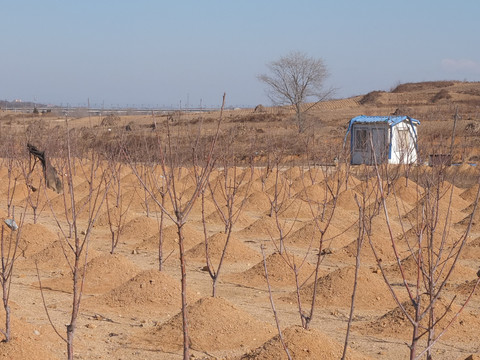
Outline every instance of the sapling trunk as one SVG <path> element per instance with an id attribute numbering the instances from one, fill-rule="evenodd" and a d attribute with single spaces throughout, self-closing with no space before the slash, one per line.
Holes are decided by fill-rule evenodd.
<path id="1" fill-rule="evenodd" d="M 190 341 L 189 337 L 187 313 L 187 278 L 185 256 L 185 254 L 183 228 L 184 223 L 183 214 L 177 212 L 177 231 L 179 244 L 181 276 L 181 291 L 182 313 L 183 337 L 183 356 L 184 360 L 190 359 L 189 354 Z"/>
<path id="2" fill-rule="evenodd" d="M 360 204 L 355 194 L 355 200 L 359 209 L 358 230 L 357 246 L 355 258 L 355 268 L 353 288 L 351 298 L 351 303 L 349 316 L 343 351 L 342 360 L 346 359 L 347 352 L 351 327 L 353 320 L 358 283 L 358 276 L 361 263 L 361 253 L 365 232 L 365 217 L 364 213 L 365 209 L 365 197 L 362 204 Z"/>
<path id="3" fill-rule="evenodd" d="M 281 344 L 287 356 L 288 360 L 292 360 L 292 358 L 290 354 L 290 352 L 284 340 L 280 325 L 279 319 L 278 316 L 274 302 L 271 288 L 268 275 L 268 271 L 265 254 L 264 246 L 261 246 L 261 251 L 263 259 L 264 271 L 268 290 L 269 294 L 269 298 L 272 309 L 274 316 Z"/>

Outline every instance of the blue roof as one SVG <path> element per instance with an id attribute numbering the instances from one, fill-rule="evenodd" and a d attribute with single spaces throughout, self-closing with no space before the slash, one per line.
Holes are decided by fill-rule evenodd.
<path id="1" fill-rule="evenodd" d="M 419 125 L 421 121 L 414 119 L 407 116 L 369 116 L 361 115 L 351 119 L 350 122 L 349 127 L 355 123 L 387 123 L 390 127 L 406 120 L 408 120 L 415 124 Z"/>

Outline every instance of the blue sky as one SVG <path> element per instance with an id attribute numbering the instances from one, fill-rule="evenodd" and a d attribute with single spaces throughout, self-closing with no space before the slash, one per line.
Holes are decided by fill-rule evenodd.
<path id="1" fill-rule="evenodd" d="M 162 106 L 173 107 L 220 106 L 223 91 L 227 93 L 227 106 L 254 106 L 258 104 L 269 104 L 264 85 L 257 80 L 257 74 L 267 72 L 265 64 L 291 51 L 298 51 L 323 59 L 330 73 L 327 85 L 336 88 L 336 98 L 348 97 L 376 90 L 389 90 L 400 82 L 439 80 L 457 80 L 480 81 L 480 49 L 478 45 L 480 1 L 474 0 L 444 1 L 337 0 L 331 1 L 203 0 L 164 1 L 88 0 L 79 1 L 67 0 L 0 0 L 0 100 L 21 99 L 43 103 L 81 105 L 103 103 L 107 106 Z"/>

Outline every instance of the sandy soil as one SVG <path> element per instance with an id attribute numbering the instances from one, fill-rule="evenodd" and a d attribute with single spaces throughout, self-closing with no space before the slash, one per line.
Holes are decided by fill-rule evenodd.
<path id="1" fill-rule="evenodd" d="M 284 339 L 294 359 L 338 359 L 342 352 L 353 286 L 358 214 L 354 199 L 361 196 L 362 181 L 352 176 L 345 190 L 341 190 L 325 240 L 323 258 L 318 274 L 315 313 L 309 330 L 302 329 L 298 308 L 294 268 L 298 270 L 299 296 L 306 310 L 312 295 L 319 231 L 327 222 L 314 223 L 311 208 L 305 200 L 310 198 L 320 202 L 323 192 L 321 184 L 300 187 L 302 168 L 289 168 L 281 175 L 292 179 L 278 223 L 269 213 L 273 183 L 249 187 L 242 215 L 234 226 L 217 284 L 217 298 L 211 298 L 212 282 L 206 267 L 204 235 L 206 230 L 211 264 L 217 269 L 226 239 L 223 221 L 211 201 L 204 207 L 206 214 L 202 223 L 201 206 L 194 207 L 184 228 L 187 261 L 188 303 L 192 359 L 284 359 L 286 355 L 280 342 L 270 302 L 260 246 L 264 246 L 271 290 Z M 89 242 L 83 295 L 75 340 L 75 355 L 79 359 L 180 359 L 182 345 L 180 277 L 176 228 L 167 217 L 163 232 L 165 260 L 162 271 L 158 271 L 159 216 L 150 208 L 150 218 L 140 207 L 129 208 L 115 253 L 110 255 L 110 232 L 103 205 Z M 0 344 L 0 357 L 8 359 L 48 359 L 65 358 L 66 345 L 50 325 L 45 308 L 60 335 L 64 336 L 71 309 L 72 278 L 69 266 L 72 260 L 71 252 L 51 211 L 55 209 L 57 217 L 65 230 L 65 215 L 59 212 L 62 196 L 48 191 L 51 207 L 45 202 L 35 224 L 29 206 L 19 240 L 19 256 L 16 263 L 11 288 L 12 342 Z M 388 290 L 370 245 L 365 243 L 359 272 L 356 304 L 348 359 L 404 359 L 408 357 L 407 343 L 411 335 L 411 326 Z M 399 178 L 395 185 L 397 201 L 389 197 L 387 202 L 392 214 L 401 207 L 401 214 L 390 218 L 407 280 L 414 283 L 416 266 L 402 235 L 402 222 L 408 239 L 415 239 L 414 220 L 421 204 L 427 201 L 422 195 L 424 190 L 411 179 Z M 434 348 L 435 359 L 463 359 L 480 351 L 478 339 L 480 307 L 480 293 L 478 289 L 466 308 Z M 463 254 L 437 306 L 446 310 L 454 296 L 458 295 L 438 326 L 438 333 L 458 310 L 468 294 L 476 278 L 480 230 L 474 225 Z M 382 258 L 385 272 L 408 312 L 413 311 L 402 285 L 402 278 L 393 256 L 384 216 L 381 212 L 372 220 L 371 239 Z M 449 211 L 449 239 L 459 239 L 465 231 L 475 189 L 460 189 L 445 183 L 445 191 L 453 197 L 451 210 L 442 202 L 439 206 L 441 217 Z M 140 187 L 136 177 L 126 174 L 123 184 L 139 206 L 142 201 Z M 14 200 L 17 220 L 24 208 L 28 190 L 20 178 Z M 74 181 L 80 204 L 85 201 L 84 179 L 79 174 Z M 278 227 L 284 229 L 286 253 L 279 254 Z M 80 212 L 79 231 L 85 231 L 87 214 Z M 8 217 L 4 200 L 0 212 L 2 221 Z M 44 303 L 37 275 L 36 265 L 42 283 Z M 8 174 L 3 172 L 1 182 L 6 183 Z M 6 237 L 12 231 L 4 227 Z M 327 216 L 334 209 L 327 206 Z M 185 183 L 194 181 L 185 176 Z"/>

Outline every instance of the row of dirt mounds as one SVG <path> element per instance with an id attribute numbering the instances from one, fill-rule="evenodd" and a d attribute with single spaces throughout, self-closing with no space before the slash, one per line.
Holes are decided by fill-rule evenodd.
<path id="1" fill-rule="evenodd" d="M 372 344 L 372 336 L 384 344 L 402 343 L 395 350 L 394 360 L 405 358 L 408 348 L 402 344 L 411 337 L 412 326 L 393 298 L 384 278 L 389 280 L 404 308 L 412 312 L 393 250 L 395 244 L 406 282 L 414 288 L 419 264 L 409 249 L 422 232 L 417 220 L 425 219 L 426 209 L 438 211 L 438 223 L 432 239 L 431 244 L 453 246 L 463 239 L 478 187 L 463 189 L 446 182 L 440 187 L 402 176 L 384 182 L 385 201 L 380 201 L 379 192 L 371 191 L 377 180 L 352 171 L 349 175 L 340 168 L 324 171 L 291 167 L 280 172 L 283 186 L 275 189 L 274 174 L 256 169 L 251 186 L 244 184 L 243 207 L 229 238 L 216 288 L 220 297 L 209 297 L 212 281 L 205 270 L 207 250 L 213 267 L 217 268 L 226 244 L 225 224 L 207 191 L 203 208 L 200 196 L 186 222 L 181 224 L 187 265 L 187 309 L 191 349 L 198 355 L 230 359 L 286 359 L 273 318 L 269 294 L 277 307 L 282 333 L 293 359 L 336 359 L 341 357 L 346 324 L 355 278 L 355 259 L 360 231 L 359 205 L 365 204 L 365 214 L 371 217 L 361 250 L 361 264 L 358 270 L 353 334 L 356 350 L 349 349 L 348 359 L 382 358 L 379 344 Z M 138 179 L 124 169 L 123 185 L 139 205 L 126 209 L 120 240 L 114 254 L 110 254 L 110 230 L 106 204 L 102 205 L 89 242 L 87 263 L 80 262 L 80 276 L 85 278 L 82 320 L 78 333 L 84 358 L 104 352 L 106 359 L 123 358 L 168 359 L 181 354 L 183 337 L 182 326 L 178 228 L 166 215 L 162 232 L 164 257 L 172 256 L 178 261 L 165 261 L 161 272 L 157 270 L 160 234 L 159 209 L 152 207 L 147 215 Z M 73 263 L 72 240 L 67 241 L 50 215 L 42 214 L 34 225 L 29 214 L 20 236 L 18 265 L 21 276 L 14 278 L 15 290 L 26 294 L 14 312 L 26 312 L 25 322 L 48 323 L 42 308 L 34 317 L 27 299 L 38 292 L 37 265 L 47 298 L 56 297 L 52 313 L 68 314 L 72 284 L 70 267 Z M 463 251 L 438 301 L 438 313 L 448 312 L 438 326 L 438 332 L 454 317 L 473 288 L 476 277 L 480 235 L 475 216 L 472 232 L 466 239 Z M 444 336 L 446 353 L 444 359 L 456 352 L 446 345 L 457 341 L 471 353 L 476 351 L 475 335 L 480 329 L 476 320 L 480 303 L 477 290 L 469 304 Z M 311 303 L 315 288 L 316 314 L 309 331 L 299 327 L 298 300 L 307 308 Z M 38 359 L 49 358 L 48 349 L 52 346 L 52 359 L 61 354 L 55 338 L 44 338 L 47 344 L 38 354 Z M 186 167 L 179 184 L 187 197 L 195 179 Z M 84 326 L 86 314 L 99 314 L 113 321 L 93 326 Z M 80 202 L 88 199 L 81 176 L 77 175 Z M 448 268 L 456 257 L 447 252 L 441 264 Z M 81 213 L 79 235 L 83 234 L 88 218 Z M 113 216 L 118 219 L 120 209 L 109 199 Z M 20 353 L 28 357 L 29 346 L 26 342 Z M 34 344 L 35 337 L 25 333 L 25 340 Z M 436 193 L 442 195 L 438 204 L 431 199 Z M 60 209 L 64 195 L 54 199 Z M 0 209 L 2 221 L 7 217 L 6 209 Z M 442 270 L 436 277 L 443 279 L 447 273 Z M 333 313 L 343 314 L 330 323 Z M 271 293 L 267 292 L 266 267 Z M 448 230 L 445 237 L 441 236 L 445 225 Z M 471 168 L 457 168 L 461 171 L 470 172 Z M 260 246 L 266 251 L 264 262 Z M 6 346 L 5 354 L 13 354 Z"/>

